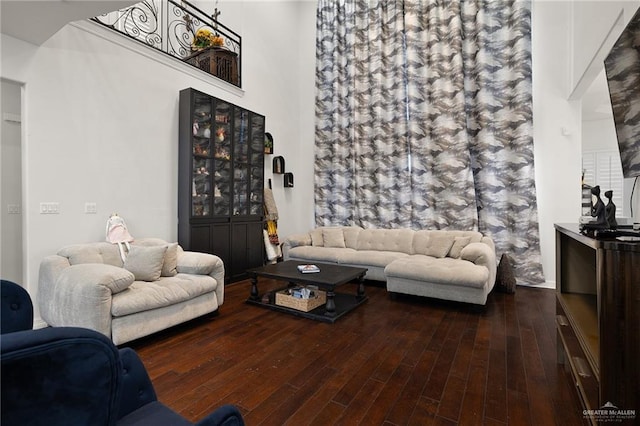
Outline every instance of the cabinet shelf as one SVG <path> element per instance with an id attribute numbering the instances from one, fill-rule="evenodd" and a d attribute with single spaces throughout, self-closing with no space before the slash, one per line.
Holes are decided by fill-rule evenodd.
<path id="1" fill-rule="evenodd" d="M 600 358 L 599 351 L 600 346 L 599 329 L 597 311 L 597 296 L 593 295 L 573 293 L 559 293 L 558 298 L 564 309 L 573 328 L 576 335 L 585 348 L 585 352 L 592 369 L 597 373 L 599 372 Z"/>

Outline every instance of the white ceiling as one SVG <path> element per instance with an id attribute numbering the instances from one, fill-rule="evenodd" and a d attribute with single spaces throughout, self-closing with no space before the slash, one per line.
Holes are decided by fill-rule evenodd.
<path id="1" fill-rule="evenodd" d="M 5 34 L 38 45 L 42 44 L 66 24 L 74 21 L 87 19 L 105 13 L 120 9 L 139 2 L 139 0 L 5 0 L 0 0 L 0 31 Z"/>

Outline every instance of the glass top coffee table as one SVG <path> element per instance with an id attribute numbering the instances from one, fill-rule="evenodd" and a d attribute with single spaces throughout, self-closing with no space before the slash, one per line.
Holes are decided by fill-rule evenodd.
<path id="1" fill-rule="evenodd" d="M 305 265 L 310 263 L 291 260 L 248 270 L 252 280 L 250 296 L 247 303 L 264 307 L 277 311 L 284 312 L 324 322 L 333 323 L 339 318 L 363 303 L 368 299 L 364 292 L 364 279 L 367 269 L 333 264 L 313 263 L 319 267 L 320 272 L 314 273 L 303 273 L 298 270 L 298 265 Z M 277 292 L 297 285 L 313 285 L 326 292 L 326 304 L 318 307 L 307 312 L 289 307 L 276 304 L 274 296 Z M 264 297 L 259 294 L 258 287 L 258 277 L 263 277 L 288 282 L 287 286 L 272 291 Z M 336 287 L 353 281 L 357 281 L 357 291 L 355 295 L 335 292 Z"/>

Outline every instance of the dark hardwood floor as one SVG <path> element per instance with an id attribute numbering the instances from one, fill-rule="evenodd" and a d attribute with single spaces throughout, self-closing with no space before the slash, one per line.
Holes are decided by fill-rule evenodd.
<path id="1" fill-rule="evenodd" d="M 221 404 L 232 403 L 239 407 L 248 425 L 322 425 L 345 424 L 382 425 L 452 425 L 456 424 L 515 425 L 583 425 L 582 410 L 566 375 L 556 362 L 555 295 L 553 290 L 518 287 L 515 296 L 494 292 L 489 297 L 486 310 L 479 312 L 468 305 L 404 296 L 392 301 L 383 286 L 367 285 L 368 302 L 333 324 L 321 323 L 245 304 L 250 288 L 249 280 L 226 286 L 225 300 L 218 316 L 198 319 L 131 344 L 146 365 L 160 400 L 194 422 Z M 260 292 L 276 287 L 275 281 L 261 280 Z M 355 285 L 349 284 L 340 291 L 355 291 Z"/>

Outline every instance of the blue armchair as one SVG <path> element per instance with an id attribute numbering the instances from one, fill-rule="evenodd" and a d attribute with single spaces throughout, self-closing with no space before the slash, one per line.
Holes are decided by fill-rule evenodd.
<path id="1" fill-rule="evenodd" d="M 9 280 L 0 280 L 0 334 L 18 331 L 33 329 L 33 305 L 30 297 L 27 291 L 19 285 Z"/>
<path id="2" fill-rule="evenodd" d="M 135 352 L 130 347 L 119 350 L 106 336 L 92 330 L 70 327 L 57 327 L 7 333 L 0 336 L 1 358 L 1 398 L 0 425 L 40 425 L 55 426 L 84 425 L 88 426 L 107 425 L 129 426 L 136 425 L 170 426 L 193 425 L 157 400 L 155 391 L 144 366 Z M 221 425 L 236 426 L 245 424 L 237 408 L 226 404 L 195 424 L 203 426 Z"/>

